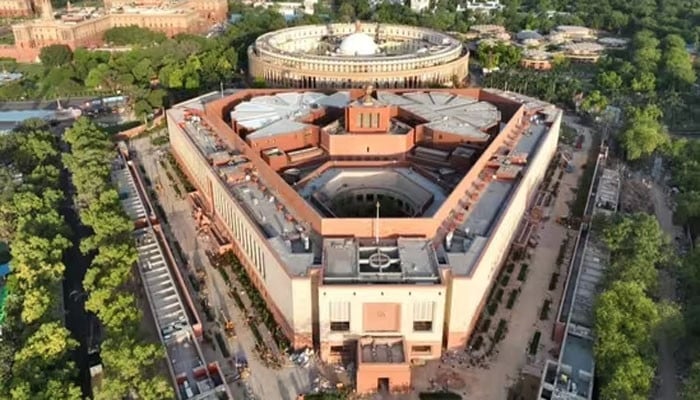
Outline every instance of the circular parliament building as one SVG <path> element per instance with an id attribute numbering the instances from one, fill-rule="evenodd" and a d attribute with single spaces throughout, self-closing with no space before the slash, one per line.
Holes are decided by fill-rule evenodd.
<path id="1" fill-rule="evenodd" d="M 420 27 L 371 23 L 363 24 L 359 23 L 351 24 L 308 25 L 283 29 L 262 35 L 248 48 L 249 70 L 251 77 L 264 80 L 270 86 L 309 88 L 348 88 L 372 85 L 377 88 L 417 88 L 429 86 L 453 86 L 455 82 L 461 82 L 467 77 L 469 53 L 459 40 L 440 32 Z"/>

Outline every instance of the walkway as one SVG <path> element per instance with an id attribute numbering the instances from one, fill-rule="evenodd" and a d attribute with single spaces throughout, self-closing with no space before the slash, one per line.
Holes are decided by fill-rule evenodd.
<path id="1" fill-rule="evenodd" d="M 667 400 L 674 400 L 678 399 L 679 387 L 678 382 L 676 361 L 674 355 L 676 348 L 671 338 L 666 337 L 662 337 L 659 342 L 659 363 L 657 373 L 659 379 L 659 389 L 656 395 L 656 399 Z M 673 212 L 669 206 L 670 200 L 664 192 L 664 188 L 658 184 L 654 183 L 651 190 L 652 198 L 657 218 L 663 230 L 670 236 L 670 240 L 675 244 L 675 238 L 683 235 L 682 228 L 673 224 Z M 660 284 L 659 286 L 661 298 L 673 302 L 676 298 L 676 279 L 672 272 L 667 269 L 660 269 Z"/>
<path id="2" fill-rule="evenodd" d="M 134 140 L 131 144 L 137 152 L 139 161 L 144 167 L 152 183 L 160 183 L 161 189 L 158 193 L 160 203 L 167 217 L 170 229 L 166 229 L 169 240 L 175 239 L 187 260 L 187 269 L 182 275 L 194 274 L 196 269 L 204 271 L 206 292 L 211 309 L 218 315 L 221 309 L 235 324 L 236 338 L 228 339 L 226 344 L 230 353 L 230 357 L 224 357 L 215 339 L 209 344 L 203 344 L 202 349 L 206 358 L 218 360 L 227 378 L 237 375 L 230 363 L 235 357 L 247 359 L 250 372 L 250 376 L 243 385 L 241 381 L 231 384 L 230 388 L 236 399 L 294 400 L 298 394 L 309 392 L 318 372 L 314 368 L 304 368 L 289 364 L 278 370 L 267 368 L 255 354 L 256 340 L 244 316 L 228 293 L 229 289 L 219 271 L 212 267 L 206 254 L 209 247 L 208 238 L 199 235 L 188 202 L 173 190 L 166 173 L 159 163 L 159 151 L 153 148 L 148 137 Z M 203 320 L 204 331 L 213 339 L 216 333 L 221 333 L 225 337 L 221 328 L 216 321 L 207 320 L 199 302 L 194 301 Z M 200 295 L 189 285 L 193 298 L 197 299 Z M 230 278 L 235 278 L 232 272 L 228 272 Z M 176 177 L 176 173 L 170 172 L 171 176 Z"/>
<path id="3" fill-rule="evenodd" d="M 470 367 L 467 356 L 458 356 L 441 365 L 437 362 L 429 363 L 424 369 L 417 369 L 415 387 L 420 390 L 430 387 L 428 380 L 447 370 L 455 372 L 467 383 L 465 389 L 459 391 L 465 399 L 484 400 L 499 400 L 507 398 L 509 388 L 519 381 L 522 369 L 529 365 L 540 372 L 550 352 L 555 346 L 551 340 L 552 327 L 560 301 L 566 276 L 566 259 L 559 268 L 556 263 L 563 240 L 568 234 L 572 237 L 569 243 L 569 254 L 575 240 L 576 232 L 556 222 L 557 217 L 569 214 L 569 203 L 573 202 L 576 195 L 575 190 L 583 171 L 582 167 L 587 161 L 588 151 L 592 142 L 590 131 L 586 127 L 575 125 L 584 134 L 585 140 L 582 149 L 572 153 L 572 162 L 575 167 L 573 173 L 563 173 L 558 194 L 550 208 L 548 220 L 540 223 L 541 230 L 533 234 L 539 238 L 537 248 L 528 250 L 531 255 L 529 259 L 519 261 L 511 275 L 509 286 L 515 281 L 520 270 L 520 264 L 524 262 L 529 265 L 527 278 L 520 286 L 521 291 L 512 310 L 505 310 L 509 289 L 505 290 L 504 298 L 499 308 L 506 312 L 500 317 L 498 313 L 492 319 L 491 325 L 498 324 L 499 318 L 507 319 L 507 333 L 503 341 L 496 345 L 494 354 L 486 363 L 484 367 Z M 536 331 L 541 331 L 540 343 L 535 357 L 528 357 L 529 346 Z M 540 312 L 546 298 L 551 301 L 548 319 L 540 321 Z M 549 290 L 550 279 L 555 272 L 560 273 L 557 286 L 554 291 Z M 561 168 L 557 168 L 553 175 L 552 183 L 558 178 Z"/>

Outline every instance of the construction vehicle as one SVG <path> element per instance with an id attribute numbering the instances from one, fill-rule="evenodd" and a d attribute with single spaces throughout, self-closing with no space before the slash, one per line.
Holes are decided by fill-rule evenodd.
<path id="1" fill-rule="evenodd" d="M 221 310 L 221 314 L 224 320 L 224 328 L 226 335 L 230 338 L 235 338 L 236 336 L 234 324 L 223 312 L 223 310 Z"/>

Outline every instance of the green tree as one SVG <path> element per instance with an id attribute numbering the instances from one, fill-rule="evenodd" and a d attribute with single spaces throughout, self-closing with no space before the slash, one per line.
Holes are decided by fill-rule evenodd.
<path id="1" fill-rule="evenodd" d="M 647 357 L 652 353 L 653 348 L 650 334 L 659 322 L 658 308 L 650 298 L 646 296 L 643 286 L 633 282 L 626 282 L 616 281 L 598 297 L 595 308 L 595 325 L 596 339 L 594 349 L 598 367 L 602 376 L 612 376 L 619 366 L 625 364 L 628 360 L 641 355 Z"/>
<path id="2" fill-rule="evenodd" d="M 632 90 L 636 92 L 647 93 L 653 92 L 656 88 L 656 77 L 654 73 L 646 71 L 641 71 L 638 75 L 632 78 L 631 85 Z"/>
<path id="3" fill-rule="evenodd" d="M 156 43 L 160 43 L 166 40 L 165 34 L 136 26 L 128 26 L 124 27 L 114 27 L 104 32 L 104 41 L 118 46 L 135 45 L 150 45 Z"/>
<path id="4" fill-rule="evenodd" d="M 73 53 L 68 45 L 58 44 L 48 46 L 41 49 L 39 57 L 43 65 L 50 68 L 59 67 L 67 65 L 72 61 Z"/>
<path id="5" fill-rule="evenodd" d="M 665 146 L 668 142 L 669 138 L 659 121 L 662 114 L 659 108 L 654 105 L 648 105 L 642 108 L 629 108 L 627 111 L 628 118 L 624 129 L 621 134 L 620 139 L 622 146 L 626 153 L 627 159 L 631 160 L 635 160 L 651 154 L 656 150 Z"/>
<path id="6" fill-rule="evenodd" d="M 697 396 L 700 391 L 700 361 L 694 361 L 691 367 L 690 373 L 684 384 L 683 391 L 683 400 L 697 400 Z"/>
<path id="7" fill-rule="evenodd" d="M 686 89 L 696 81 L 696 75 L 690 58 L 687 52 L 684 39 L 677 35 L 670 34 L 665 38 L 663 58 L 663 68 L 664 78 L 668 83 L 671 88 L 678 89 Z"/>
<path id="8" fill-rule="evenodd" d="M 643 71 L 653 72 L 657 70 L 658 64 L 661 59 L 661 51 L 659 48 L 660 43 L 653 32 L 646 30 L 642 30 L 635 34 L 632 41 L 633 55 L 633 61 L 636 66 Z"/>
<path id="9" fill-rule="evenodd" d="M 648 400 L 655 371 L 653 366 L 639 356 L 633 356 L 625 359 L 620 365 L 618 365 L 601 390 L 601 397 L 610 400 Z"/>
<path id="10" fill-rule="evenodd" d="M 621 89 L 623 85 L 623 81 L 621 76 L 619 76 L 616 72 L 612 71 L 603 71 L 598 77 L 598 86 L 604 91 L 608 93 L 614 93 Z"/>
<path id="11" fill-rule="evenodd" d="M 600 91 L 594 90 L 585 97 L 581 104 L 581 110 L 587 113 L 594 114 L 600 113 L 605 110 L 609 103 L 607 97 L 603 95 Z"/>

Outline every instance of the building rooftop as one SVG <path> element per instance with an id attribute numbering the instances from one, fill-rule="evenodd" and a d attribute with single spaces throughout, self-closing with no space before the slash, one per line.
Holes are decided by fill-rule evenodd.
<path id="1" fill-rule="evenodd" d="M 316 92 L 286 92 L 272 95 L 254 97 L 248 101 L 242 102 L 235 106 L 230 115 L 232 121 L 249 130 L 253 131 L 263 129 L 265 136 L 272 136 L 292 131 L 297 126 L 293 124 L 307 116 L 315 109 L 322 107 L 345 107 L 350 101 L 349 92 L 337 92 L 330 96 Z M 285 130 L 284 125 L 290 125 L 290 129 Z M 264 128 L 268 128 L 266 132 Z"/>
<path id="2" fill-rule="evenodd" d="M 310 268 L 322 265 L 324 282 L 439 283 L 439 264 L 449 264 L 456 275 L 469 276 L 476 265 L 522 171 L 527 170 L 526 161 L 535 155 L 544 136 L 549 130 L 546 124 L 554 121 L 559 111 L 547 103 L 506 92 L 496 93 L 522 104 L 529 113 L 538 113 L 524 133 L 514 132 L 508 145 L 489 161 L 489 166 L 464 195 L 470 198 L 471 205 L 452 233 L 449 246 L 435 245 L 441 241 L 418 233 L 414 239 L 400 232 L 391 234 L 392 239 L 374 238 L 375 233 L 354 237 L 351 230 L 343 231 L 342 218 L 358 218 L 363 222 L 363 232 L 381 232 L 381 224 L 403 223 L 400 219 L 415 218 L 417 223 L 429 224 L 467 172 L 475 157 L 484 151 L 483 146 L 463 147 L 442 150 L 423 143 L 408 144 L 405 159 L 352 157 L 333 159 L 318 138 L 319 143 L 287 145 L 286 149 L 273 152 L 253 148 L 242 140 L 234 141 L 215 132 L 208 124 L 215 124 L 215 116 L 202 113 L 204 104 L 222 96 L 208 95 L 181 104 L 168 111 L 169 120 L 177 124 L 200 150 L 238 204 L 258 228 L 291 276 L 305 276 Z M 362 93 L 341 91 L 330 95 L 316 92 L 267 92 L 257 96 L 240 96 L 232 104 L 233 135 L 246 139 L 296 132 L 305 124 L 322 126 L 321 134 L 334 135 L 326 128 L 343 118 L 339 109 L 353 103 Z M 433 91 L 400 92 L 379 90 L 374 93 L 378 107 L 396 106 L 406 112 L 394 118 L 412 132 L 417 126 L 458 121 L 475 136 L 490 139 L 503 125 L 501 112 L 495 105 L 464 94 Z M 299 151 L 317 154 L 298 163 L 289 162 Z M 272 167 L 272 157 L 287 158 L 283 167 Z M 330 124 L 324 112 L 333 107 Z M 323 221 L 327 218 L 341 218 L 336 224 Z M 376 219 L 376 202 L 380 203 L 380 219 Z M 289 187 L 282 190 L 277 186 L 285 182 Z M 322 231 L 335 232 L 324 238 Z M 353 207 L 343 208 L 346 201 Z"/>
<path id="3" fill-rule="evenodd" d="M 484 139 L 483 132 L 478 132 L 492 127 L 500 122 L 501 114 L 495 105 L 464 96 L 441 92 L 412 92 L 401 95 L 387 92 L 379 92 L 377 98 L 384 103 L 395 105 L 414 114 L 428 122 L 427 126 L 445 130 L 445 132 L 469 136 L 475 136 L 480 139 Z"/>
<path id="4" fill-rule="evenodd" d="M 228 185 L 231 192 L 248 214 L 256 223 L 268 240 L 270 245 L 274 248 L 285 262 L 291 274 L 297 276 L 305 275 L 308 268 L 313 265 L 315 256 L 314 252 L 319 252 L 310 237 L 311 233 L 303 226 L 294 222 L 283 206 L 274 195 L 262 191 L 255 183 L 246 181 L 240 183 Z"/>
<path id="5" fill-rule="evenodd" d="M 439 282 L 437 258 L 434 249 L 430 240 L 423 239 L 401 238 L 394 240 L 381 240 L 377 243 L 371 240 L 361 241 L 355 239 L 345 238 L 343 239 L 325 239 L 323 243 L 323 276 L 325 284 L 338 283 L 366 282 L 387 283 L 435 283 Z"/>
<path id="6" fill-rule="evenodd" d="M 379 52 L 379 47 L 374 40 L 374 39 L 365 33 L 361 32 L 355 32 L 343 39 L 338 49 L 338 54 L 346 56 L 368 56 L 376 54 Z"/>
<path id="7" fill-rule="evenodd" d="M 571 43 L 563 45 L 563 49 L 568 52 L 574 54 L 587 54 L 600 53 L 605 50 L 605 47 L 601 44 L 593 42 L 583 42 L 579 43 Z"/>

